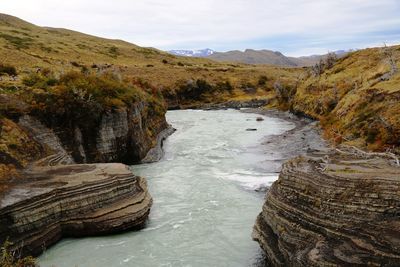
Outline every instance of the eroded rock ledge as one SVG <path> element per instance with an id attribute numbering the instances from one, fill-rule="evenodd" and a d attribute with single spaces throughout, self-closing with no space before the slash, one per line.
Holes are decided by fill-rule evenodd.
<path id="1" fill-rule="evenodd" d="M 269 262 L 274 266 L 400 266 L 400 168 L 395 166 L 385 159 L 373 157 L 368 158 L 335 152 L 327 154 L 311 154 L 288 161 L 283 166 L 279 179 L 273 185 L 267 195 L 263 209 L 256 221 L 253 233 L 253 237 L 261 246 L 266 253 Z"/>
<path id="2" fill-rule="evenodd" d="M 113 164 L 97 164 L 75 165 L 37 168 L 25 173 L 21 178 L 13 180 L 13 185 L 0 195 L 0 240 L 4 241 L 8 238 L 23 255 L 38 255 L 47 247 L 53 244 L 63 237 L 70 236 L 85 236 L 114 233 L 133 228 L 140 227 L 145 223 L 152 204 L 152 199 L 147 190 L 145 179 L 133 175 L 126 165 L 115 163 Z"/>

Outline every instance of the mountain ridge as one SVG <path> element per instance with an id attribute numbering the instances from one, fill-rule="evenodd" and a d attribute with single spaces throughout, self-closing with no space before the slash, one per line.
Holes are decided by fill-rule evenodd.
<path id="1" fill-rule="evenodd" d="M 225 52 L 219 52 L 206 48 L 208 49 L 196 50 L 169 50 L 168 53 L 178 56 L 197 57 L 210 59 L 222 62 L 237 62 L 241 63 L 258 65 L 259 64 L 266 64 L 280 66 L 301 67 L 314 65 L 327 56 L 327 54 L 295 57 L 285 56 L 282 52 L 265 49 L 258 50 L 254 49 L 246 49 L 243 51 L 237 50 L 233 50 Z M 338 50 L 333 52 L 339 57 L 346 55 L 349 52 L 354 50 Z M 207 53 L 207 51 L 212 51 L 211 53 Z"/>

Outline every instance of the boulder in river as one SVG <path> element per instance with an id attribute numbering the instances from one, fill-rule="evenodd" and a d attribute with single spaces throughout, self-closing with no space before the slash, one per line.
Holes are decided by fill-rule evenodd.
<path id="1" fill-rule="evenodd" d="M 256 121 L 260 121 L 258 122 L 263 121 L 265 120 L 261 117 L 258 117 L 257 116 Z"/>

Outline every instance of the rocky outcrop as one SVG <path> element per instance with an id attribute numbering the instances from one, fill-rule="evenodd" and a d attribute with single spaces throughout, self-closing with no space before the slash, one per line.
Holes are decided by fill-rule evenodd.
<path id="1" fill-rule="evenodd" d="M 7 238 L 14 243 L 14 249 L 18 249 L 24 255 L 39 255 L 43 250 L 63 237 L 70 236 L 77 237 L 113 233 L 142 226 L 147 218 L 152 202 L 144 179 L 133 175 L 124 164 L 114 164 L 74 165 L 36 168 L 24 173 L 22 177 L 13 181 L 12 186 L 0 195 L 0 242 L 4 242 Z"/>
<path id="2" fill-rule="evenodd" d="M 233 109 L 250 108 L 257 108 L 262 107 L 268 104 L 268 100 L 264 99 L 252 99 L 250 100 L 244 101 L 232 100 L 219 103 L 204 103 L 198 102 L 200 103 L 184 104 L 170 103 L 168 107 L 169 110 L 189 109 L 193 109 L 216 110 Z"/>
<path id="3" fill-rule="evenodd" d="M 148 152 L 145 158 L 141 160 L 141 163 L 151 163 L 159 161 L 163 156 L 164 155 L 163 144 L 167 137 L 174 133 L 177 130 L 170 126 L 164 130 L 158 135 L 156 145 L 148 151 Z"/>
<path id="4" fill-rule="evenodd" d="M 265 203 L 254 227 L 253 237 L 261 246 L 266 253 L 269 262 L 274 266 L 399 266 L 400 262 L 400 168 L 396 166 L 386 159 L 373 157 L 357 156 L 350 153 L 331 152 L 327 154 L 311 154 L 288 161 L 283 166 L 279 179 L 273 185 L 267 194 Z"/>
<path id="5" fill-rule="evenodd" d="M 41 118 L 48 128 L 55 132 L 61 142 L 62 147 L 70 154 L 73 160 L 77 163 L 116 162 L 122 162 L 128 164 L 140 162 L 146 155 L 151 148 L 155 147 L 158 136 L 168 125 L 165 119 L 164 113 L 154 114 L 145 102 L 137 102 L 128 107 L 118 109 L 100 114 L 94 114 L 85 121 L 68 120 L 67 118 Z"/>
<path id="6" fill-rule="evenodd" d="M 19 120 L 18 125 L 27 131 L 35 141 L 40 144 L 46 149 L 52 151 L 50 156 L 40 160 L 40 164 L 48 165 L 52 166 L 62 164 L 60 165 L 72 164 L 75 162 L 72 158 L 63 147 L 57 135 L 50 129 L 43 125 L 40 121 L 33 117 L 28 115 L 23 115 Z"/>
<path id="7" fill-rule="evenodd" d="M 152 201 L 144 178 L 134 176 L 127 166 L 119 163 L 97 164 L 75 164 L 98 162 L 120 162 L 129 163 L 140 162 L 143 158 L 157 160 L 162 156 L 161 143 L 171 131 L 166 122 L 163 110 L 157 110 L 155 106 L 140 101 L 130 106 L 108 111 L 100 114 L 87 114 L 82 121 L 50 114 L 30 114 L 27 110 L 14 112 L 11 120 L 5 119 L 1 120 L 2 144 L 0 156 L 11 158 L 6 162 L 10 168 L 0 168 L 6 174 L 4 179 L 0 177 L 0 244 L 9 239 L 14 245 L 13 249 L 22 255 L 37 255 L 63 237 L 71 236 L 76 237 L 109 234 L 143 226 L 149 214 Z"/>
<path id="8" fill-rule="evenodd" d="M 252 100 L 244 101 L 239 101 L 233 100 L 221 103 L 213 104 L 205 104 L 200 107 L 203 109 L 227 109 L 231 108 L 235 109 L 248 108 L 257 108 L 262 107 L 268 104 L 268 100 L 264 99 L 250 99 Z"/>

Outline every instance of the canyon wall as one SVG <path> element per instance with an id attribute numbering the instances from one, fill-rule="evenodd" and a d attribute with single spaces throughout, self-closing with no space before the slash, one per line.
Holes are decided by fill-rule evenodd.
<path id="1" fill-rule="evenodd" d="M 150 211 L 152 200 L 147 188 L 145 179 L 134 175 L 125 164 L 105 162 L 122 162 L 128 164 L 145 160 L 149 162 L 160 159 L 162 141 L 174 131 L 166 122 L 164 108 L 155 113 L 156 107 L 145 101 L 138 101 L 128 106 L 106 111 L 99 114 L 83 114 L 82 120 L 65 117 L 73 111 L 60 116 L 56 114 L 31 112 L 26 106 L 20 109 L 11 107 L 24 104 L 21 100 L 0 94 L 0 103 L 11 103 L 7 107 L 7 112 L 0 117 L 0 129 L 1 137 L 0 156 L 2 160 L 0 164 L 0 244 L 8 240 L 13 243 L 12 250 L 22 255 L 37 255 L 63 237 L 76 237 L 109 234 L 143 227 Z"/>
<path id="2" fill-rule="evenodd" d="M 284 164 L 279 178 L 273 185 L 267 194 L 266 200 L 262 210 L 255 223 L 253 237 L 261 246 L 266 253 L 269 262 L 274 266 L 399 266 L 400 259 L 400 168 L 389 160 L 377 157 L 369 157 L 345 153 L 334 152 L 326 154 L 312 154 L 290 160 Z"/>

